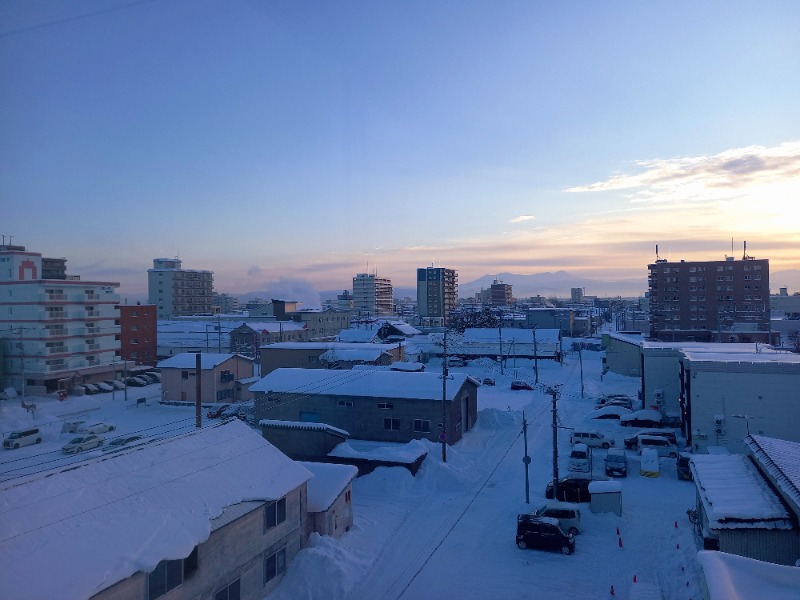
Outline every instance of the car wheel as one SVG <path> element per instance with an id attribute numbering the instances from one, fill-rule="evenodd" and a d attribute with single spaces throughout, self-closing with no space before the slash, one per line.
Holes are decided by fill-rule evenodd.
<path id="1" fill-rule="evenodd" d="M 83 448 L 82 447 L 78 447 L 77 449 L 76 447 L 76 453 L 82 452 L 83 450 Z"/>
<path id="2" fill-rule="evenodd" d="M 41 441 L 41 438 L 37 438 L 35 442 L 37 444 L 41 443 L 42 439 Z"/>
<path id="3" fill-rule="evenodd" d="M 518 541 L 517 544 L 519 548 L 524 550 L 528 548 L 527 544 L 524 539 L 522 539 Z"/>
<path id="4" fill-rule="evenodd" d="M 603 443 L 602 446 L 602 448 L 607 450 L 608 449 L 610 448 L 610 444 L 608 443 Z"/>
<path id="5" fill-rule="evenodd" d="M 562 554 L 568 555 L 571 554 L 572 550 L 571 549 L 568 545 L 564 545 L 561 549 Z"/>
<path id="6" fill-rule="evenodd" d="M 670 452 L 669 457 L 672 458 L 676 458 L 677 460 L 677 454 L 674 452 Z"/>
<path id="7" fill-rule="evenodd" d="M 579 532 L 577 528 L 573 527 L 571 527 L 568 532 L 570 534 L 574 536 L 578 534 Z"/>
<path id="8" fill-rule="evenodd" d="M 15 443 L 13 447 L 15 448 L 13 449 L 18 449 L 20 447 L 19 443 Z"/>
<path id="9" fill-rule="evenodd" d="M 113 431 L 115 430 L 115 426 L 110 426 L 109 429 L 109 431 Z"/>

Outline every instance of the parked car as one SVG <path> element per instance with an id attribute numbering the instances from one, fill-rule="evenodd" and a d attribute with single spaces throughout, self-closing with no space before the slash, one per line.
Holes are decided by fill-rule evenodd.
<path id="1" fill-rule="evenodd" d="M 221 412 L 220 417 L 224 419 L 235 417 L 237 417 L 241 408 L 241 405 L 230 405 Z"/>
<path id="2" fill-rule="evenodd" d="M 648 435 L 664 437 L 677 446 L 677 436 L 673 431 L 665 429 L 644 429 L 624 438 L 623 443 L 626 449 L 638 449 L 638 435 Z"/>
<path id="3" fill-rule="evenodd" d="M 683 452 L 680 452 L 677 461 L 677 475 L 679 479 L 689 481 L 693 480 L 693 476 L 689 465 L 691 458 L 691 454 Z"/>
<path id="4" fill-rule="evenodd" d="M 126 435 L 124 436 L 120 436 L 110 441 L 104 450 L 106 452 L 112 452 L 120 450 L 126 446 L 142 439 L 142 436 L 138 435 Z"/>
<path id="5" fill-rule="evenodd" d="M 117 379 L 113 379 L 115 380 L 110 380 L 106 382 L 108 383 L 118 390 L 124 390 L 126 386 L 124 381 L 123 381 Z"/>
<path id="6" fill-rule="evenodd" d="M 157 382 L 157 379 L 154 377 L 149 373 L 141 373 L 136 376 L 136 377 L 145 381 L 147 386 L 148 385 L 153 384 Z"/>
<path id="7" fill-rule="evenodd" d="M 35 427 L 31 427 L 29 428 L 9 432 L 3 443 L 3 447 L 7 449 L 16 449 L 23 446 L 41 443 L 42 439 L 41 431 Z"/>
<path id="8" fill-rule="evenodd" d="M 589 412 L 585 417 L 589 419 L 614 419 L 618 420 L 622 417 L 631 413 L 631 410 L 621 406 L 615 406 L 604 406 Z"/>
<path id="9" fill-rule="evenodd" d="M 105 392 L 106 393 L 114 391 L 114 387 L 108 383 L 106 382 L 98 382 L 94 384 L 101 392 Z"/>
<path id="10" fill-rule="evenodd" d="M 590 494 L 588 490 L 589 484 L 594 480 L 589 476 L 582 476 L 578 474 L 570 474 L 563 477 L 558 480 L 558 499 L 567 502 L 588 502 L 590 499 Z M 551 480 L 546 486 L 545 495 L 546 499 L 553 499 L 553 485 Z"/>
<path id="11" fill-rule="evenodd" d="M 596 404 L 595 408 L 597 409 L 601 408 L 605 406 L 620 406 L 628 409 L 632 409 L 632 403 L 630 399 L 621 400 L 623 399 L 618 400 L 614 399 L 601 404 L 600 403 Z"/>
<path id="12" fill-rule="evenodd" d="M 535 516 L 553 518 L 557 519 L 562 530 L 572 535 L 576 535 L 580 533 L 581 529 L 581 514 L 578 508 L 568 504 L 563 504 L 555 502 L 546 504 L 532 511 L 531 514 Z"/>
<path id="13" fill-rule="evenodd" d="M 608 450 L 605 460 L 605 472 L 606 476 L 612 476 L 626 477 L 628 469 L 628 461 L 624 449 L 612 448 Z"/>
<path id="14" fill-rule="evenodd" d="M 645 477 L 656 478 L 660 476 L 660 460 L 657 450 L 650 448 L 644 448 L 640 450 L 640 475 Z"/>
<path id="15" fill-rule="evenodd" d="M 661 426 L 663 422 L 663 416 L 660 411 L 652 409 L 642 409 L 631 413 L 620 418 L 620 424 L 624 426 L 633 427 L 644 427 L 657 428 Z"/>
<path id="16" fill-rule="evenodd" d="M 482 384 L 485 385 L 490 386 L 494 386 L 496 385 L 495 378 L 486 377 L 482 379 Z"/>
<path id="17" fill-rule="evenodd" d="M 154 371 L 148 371 L 147 374 L 157 382 L 160 383 L 161 381 L 161 376 L 160 372 Z"/>
<path id="18" fill-rule="evenodd" d="M 77 453 L 94 448 L 100 447 L 104 441 L 102 437 L 94 434 L 90 434 L 86 435 L 83 435 L 73 438 L 69 443 L 62 447 L 62 452 L 66 454 L 73 453 Z"/>
<path id="19" fill-rule="evenodd" d="M 220 418 L 225 410 L 232 406 L 229 404 L 225 404 L 211 409 L 207 412 L 207 418 L 212 419 Z"/>
<path id="20" fill-rule="evenodd" d="M 87 394 L 92 395 L 96 394 L 100 392 L 100 389 L 95 386 L 94 384 L 89 383 L 85 383 L 81 385 L 84 389 L 84 392 Z"/>
<path id="21" fill-rule="evenodd" d="M 447 367 L 464 367 L 466 364 L 463 359 L 459 357 L 454 357 L 452 356 L 447 358 Z"/>
<path id="22" fill-rule="evenodd" d="M 82 425 L 78 431 L 80 433 L 86 433 L 99 434 L 108 432 L 116 430 L 116 426 L 112 424 L 103 422 L 94 422 L 86 425 Z"/>
<path id="23" fill-rule="evenodd" d="M 576 428 L 572 433 L 569 442 L 573 444 L 579 442 L 585 443 L 588 446 L 598 448 L 596 447 L 607 449 L 615 445 L 613 438 L 607 436 L 603 433 L 599 431 L 591 429 L 580 429 Z"/>
<path id="24" fill-rule="evenodd" d="M 73 421 L 63 421 L 61 431 L 63 433 L 74 433 L 78 432 L 87 421 L 83 420 L 75 420 Z"/>
<path id="25" fill-rule="evenodd" d="M 527 381 L 521 380 L 515 380 L 511 382 L 511 390 L 533 390 L 533 388 Z"/>
<path id="26" fill-rule="evenodd" d="M 630 396 L 622 394 L 609 394 L 601 396 L 596 403 L 599 407 L 607 404 L 618 403 L 621 405 L 625 405 L 627 404 L 629 408 L 632 406 L 632 400 L 633 400 Z"/>
<path id="27" fill-rule="evenodd" d="M 135 387 L 143 387 L 149 384 L 146 381 L 137 376 L 138 377 L 130 377 L 125 380 L 125 382 L 128 386 Z"/>
<path id="28" fill-rule="evenodd" d="M 579 442 L 574 444 L 571 450 L 569 460 L 569 470 L 579 472 L 591 472 L 591 449 L 584 443 Z"/>
<path id="29" fill-rule="evenodd" d="M 650 448 L 656 450 L 659 457 L 666 457 L 677 458 L 679 453 L 678 448 L 667 439 L 661 436 L 643 435 L 638 435 L 638 442 L 640 456 L 644 450 Z"/>
<path id="30" fill-rule="evenodd" d="M 557 519 L 546 517 L 540 517 L 522 513 L 518 518 L 516 540 L 518 547 L 522 549 L 533 548 L 553 550 L 559 550 L 564 554 L 570 554 L 574 552 L 575 546 L 574 536 L 566 533 L 560 527 Z"/>

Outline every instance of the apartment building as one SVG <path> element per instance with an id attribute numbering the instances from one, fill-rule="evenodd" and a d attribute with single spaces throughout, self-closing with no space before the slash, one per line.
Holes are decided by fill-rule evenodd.
<path id="1" fill-rule="evenodd" d="M 120 283 L 81 280 L 80 276 L 66 275 L 66 258 L 48 259 L 21 246 L 2 244 L 0 248 L 0 330 L 5 356 L 5 380 L 1 383 L 32 394 L 40 394 L 61 390 L 69 390 L 76 385 L 113 378 L 115 361 L 119 348 L 119 297 L 116 291 Z"/>
<path id="2" fill-rule="evenodd" d="M 490 304 L 493 306 L 507 307 L 512 305 L 513 300 L 512 295 L 512 285 L 503 283 L 496 279 L 492 284 L 490 288 Z"/>
<path id="3" fill-rule="evenodd" d="M 457 273 L 454 269 L 428 267 L 417 269 L 417 309 L 423 324 L 445 326 L 449 325 L 452 320 L 452 312 L 456 309 L 458 298 L 458 282 Z"/>
<path id="4" fill-rule="evenodd" d="M 148 303 L 157 305 L 157 319 L 170 319 L 175 317 L 212 314 L 213 288 L 213 272 L 205 270 L 187 270 L 182 268 L 182 263 L 181 259 L 156 258 L 153 262 L 153 268 L 148 270 Z"/>
<path id="5" fill-rule="evenodd" d="M 721 261 L 690 261 L 670 262 L 662 258 L 649 265 L 648 285 L 649 289 L 651 338 L 662 341 L 735 342 L 756 342 L 771 343 L 769 303 L 769 259 L 757 260 L 746 255 L 740 260 L 729 257 Z"/>
<path id="6" fill-rule="evenodd" d="M 120 356 L 124 359 L 139 364 L 155 366 L 157 362 L 157 310 L 155 305 L 138 303 L 134 305 L 119 304 L 120 346 Z"/>
<path id="7" fill-rule="evenodd" d="M 353 279 L 353 313 L 362 316 L 388 316 L 394 314 L 394 306 L 393 289 L 391 280 L 379 277 L 375 274 L 359 273 Z"/>

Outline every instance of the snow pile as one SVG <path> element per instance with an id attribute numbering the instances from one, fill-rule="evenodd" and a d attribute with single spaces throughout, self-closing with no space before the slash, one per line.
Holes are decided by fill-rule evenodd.
<path id="1" fill-rule="evenodd" d="M 705 576 L 709 600 L 761 600 L 767 598 L 771 600 L 797 600 L 800 595 L 800 568 L 763 562 L 753 559 L 715 551 L 699 551 L 697 555 Z"/>

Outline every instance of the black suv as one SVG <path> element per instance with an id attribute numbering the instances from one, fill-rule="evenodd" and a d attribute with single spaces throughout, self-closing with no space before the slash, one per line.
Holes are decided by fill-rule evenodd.
<path id="1" fill-rule="evenodd" d="M 560 527 L 557 519 L 549 517 L 540 517 L 528 514 L 520 514 L 518 517 L 516 537 L 516 543 L 520 549 L 534 548 L 552 550 L 559 550 L 564 554 L 571 554 L 575 548 L 575 541 L 573 535 L 565 533 Z"/>
<path id="2" fill-rule="evenodd" d="M 582 477 L 575 474 L 570 474 L 558 480 L 558 500 L 569 502 L 590 502 L 589 484 L 594 480 L 590 477 Z M 553 486 L 551 480 L 547 485 L 544 496 L 548 499 L 553 499 Z"/>

